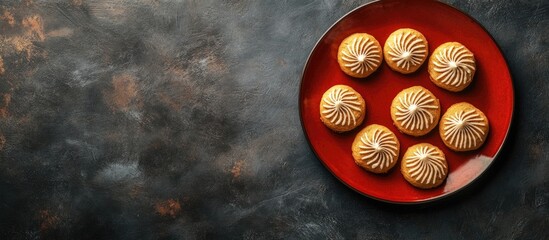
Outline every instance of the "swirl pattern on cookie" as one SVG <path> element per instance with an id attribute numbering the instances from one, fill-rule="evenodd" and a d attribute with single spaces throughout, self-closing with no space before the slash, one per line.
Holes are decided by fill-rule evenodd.
<path id="1" fill-rule="evenodd" d="M 460 148 L 469 148 L 477 144 L 477 139 L 482 139 L 486 132 L 480 128 L 486 126 L 484 118 L 474 110 L 456 112 L 455 114 L 446 118 L 447 122 L 445 122 L 444 130 L 445 130 L 444 136 L 445 140 L 449 140 L 451 144 L 455 145 Z"/>
<path id="2" fill-rule="evenodd" d="M 466 83 L 475 70 L 475 63 L 473 59 L 473 55 L 463 46 L 451 46 L 448 48 L 443 49 L 440 53 L 435 56 L 436 61 L 433 62 L 435 71 L 441 74 L 435 78 L 442 83 L 451 85 L 456 87 Z"/>
<path id="3" fill-rule="evenodd" d="M 352 111 L 361 111 L 360 106 L 360 102 L 355 94 L 347 89 L 343 89 L 337 88 L 330 92 L 328 96 L 323 99 L 323 107 L 326 109 L 321 113 L 326 114 L 326 118 L 331 122 L 336 125 L 350 125 L 352 121 L 356 125 L 356 119 L 355 115 Z"/>
<path id="4" fill-rule="evenodd" d="M 420 183 L 425 184 L 434 184 L 436 180 L 444 177 L 446 167 L 445 163 L 445 159 L 435 148 L 427 146 L 423 146 L 416 149 L 414 153 L 406 159 L 406 166 L 409 170 L 410 176 Z"/>
<path id="5" fill-rule="evenodd" d="M 399 98 L 400 106 L 396 106 L 397 112 L 395 113 L 396 117 L 396 120 L 401 121 L 401 124 L 404 128 L 412 130 L 412 131 L 416 129 L 422 130 L 428 128 L 428 126 L 434 122 L 434 118 L 433 114 L 428 111 L 428 109 L 437 109 L 438 107 L 435 103 L 435 99 L 423 90 L 421 89 L 417 91 L 410 93 L 406 93 L 401 97 Z"/>
<path id="6" fill-rule="evenodd" d="M 343 66 L 351 68 L 351 71 L 356 72 L 354 73 L 362 74 L 366 71 L 375 69 L 380 63 L 380 59 L 381 55 L 380 50 L 373 41 L 367 38 L 362 37 L 358 37 L 353 39 L 352 43 L 348 45 L 346 50 L 342 51 L 342 59 L 346 62 Z"/>
<path id="7" fill-rule="evenodd" d="M 361 158 L 363 160 L 372 159 L 365 163 L 373 168 L 381 167 L 379 168 L 389 167 L 390 163 L 397 157 L 397 142 L 393 138 L 389 132 L 384 132 L 380 130 L 376 129 L 370 139 L 366 133 L 361 138 L 361 144 L 359 145 Z"/>
<path id="8" fill-rule="evenodd" d="M 393 37 L 392 44 L 389 44 L 389 54 L 392 58 L 390 59 L 395 62 L 396 62 L 397 66 L 409 70 L 411 66 L 416 66 L 421 64 L 423 60 L 426 56 L 426 45 L 422 39 L 409 32 L 403 32 Z"/>

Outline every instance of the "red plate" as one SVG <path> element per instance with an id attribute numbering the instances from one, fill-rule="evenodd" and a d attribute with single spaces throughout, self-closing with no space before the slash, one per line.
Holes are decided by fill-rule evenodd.
<path id="1" fill-rule="evenodd" d="M 452 7 L 436 1 L 402 1 L 390 0 L 367 4 L 354 10 L 342 18 L 331 27 L 317 43 L 310 55 L 303 72 L 299 99 L 301 120 L 304 131 L 316 155 L 331 172 L 346 185 L 360 193 L 378 200 L 395 203 L 421 203 L 443 198 L 467 186 L 480 176 L 492 163 L 505 141 L 513 115 L 514 95 L 511 77 L 505 60 L 497 45 L 487 31 L 472 18 Z M 453 93 L 437 87 L 428 79 L 427 62 L 415 73 L 408 76 L 392 71 L 384 62 L 375 73 L 364 79 L 355 79 L 346 75 L 341 71 L 337 62 L 337 53 L 340 42 L 352 33 L 365 32 L 374 36 L 383 45 L 390 33 L 397 29 L 406 27 L 413 28 L 423 33 L 429 43 L 430 55 L 436 47 L 445 42 L 454 41 L 461 42 L 474 53 L 477 61 L 477 69 L 473 83 L 463 92 Z M 441 116 L 449 106 L 455 103 L 465 101 L 474 105 L 486 114 L 490 122 L 490 131 L 485 143 L 480 149 L 465 153 L 455 153 L 445 146 L 439 136 L 438 127 L 424 137 L 417 138 L 402 134 L 393 125 L 390 115 L 390 103 L 398 92 L 413 85 L 420 85 L 428 89 L 439 98 L 442 108 Z M 422 142 L 427 142 L 439 147 L 446 155 L 449 166 L 448 180 L 441 186 L 431 190 L 420 190 L 407 183 L 400 172 L 400 163 L 386 175 L 378 175 L 370 173 L 355 165 L 351 153 L 351 146 L 355 136 L 363 127 L 374 123 L 384 125 L 392 130 L 401 142 L 401 156 L 409 146 Z M 334 133 L 322 124 L 319 117 L 319 104 L 323 93 L 332 86 L 338 84 L 345 84 L 351 86 L 363 96 L 366 102 L 366 117 L 362 125 L 350 132 L 341 134 Z"/>

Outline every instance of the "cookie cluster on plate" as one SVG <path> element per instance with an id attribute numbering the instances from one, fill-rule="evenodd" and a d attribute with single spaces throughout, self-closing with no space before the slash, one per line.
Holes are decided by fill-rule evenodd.
<path id="1" fill-rule="evenodd" d="M 428 58 L 428 71 L 430 80 L 437 86 L 452 92 L 459 92 L 468 87 L 473 80 L 476 68 L 476 61 L 472 52 L 459 42 L 447 42 L 437 47 L 429 57 L 429 45 L 426 37 L 419 31 L 409 28 L 401 28 L 390 34 L 382 47 L 375 37 L 367 33 L 355 33 L 345 38 L 338 47 L 337 61 L 342 71 L 353 78 L 366 78 L 376 71 L 384 61 L 392 70 L 402 74 L 410 74 L 418 71 Z M 402 90 L 396 95 L 387 110 L 398 132 L 415 137 L 420 137 L 426 135 L 438 126 L 439 133 L 443 143 L 451 150 L 458 152 L 475 150 L 481 147 L 487 139 L 489 124 L 487 116 L 479 109 L 467 102 L 455 103 L 442 114 L 440 101 L 433 93 L 423 86 L 413 86 Z M 386 126 L 375 124 L 369 124 L 357 133 L 351 147 L 353 159 L 357 165 L 370 172 L 380 174 L 389 172 L 397 164 L 400 154 L 400 143 L 397 135 Z M 437 146 L 422 142 L 420 138 L 418 143 L 408 148 L 401 157 L 400 170 L 405 180 L 415 187 L 422 189 L 427 189 L 439 186 L 444 182 L 449 170 L 444 152 Z M 366 113 L 365 101 L 359 92 L 349 86 L 341 84 L 333 86 L 325 92 L 320 101 L 320 119 L 330 129 L 338 133 L 351 131 L 363 123 Z"/>

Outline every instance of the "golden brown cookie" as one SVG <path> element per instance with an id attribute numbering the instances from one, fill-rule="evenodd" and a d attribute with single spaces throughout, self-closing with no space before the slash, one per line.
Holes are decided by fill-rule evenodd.
<path id="1" fill-rule="evenodd" d="M 403 133 L 414 136 L 421 136 L 427 134 L 437 125 L 440 115 L 441 107 L 438 99 L 428 90 L 420 86 L 414 86 L 403 90 L 393 99 L 391 107 L 391 115 L 394 125 Z"/>
<path id="2" fill-rule="evenodd" d="M 447 42 L 436 48 L 430 58 L 428 66 L 428 71 L 432 82 L 438 86 L 447 90 L 454 92 L 462 91 L 464 89 L 472 82 L 476 69 L 476 65 L 474 56 L 472 52 L 459 42 Z"/>
<path id="3" fill-rule="evenodd" d="M 326 91 L 322 97 L 320 104 L 320 113 L 321 121 L 329 128 L 337 132 L 341 132 L 350 131 L 361 124 L 365 115 L 365 102 L 361 95 L 352 88 L 345 85 L 335 85 Z"/>
<path id="4" fill-rule="evenodd" d="M 356 164 L 369 171 L 375 173 L 385 173 L 395 166 L 399 155 L 400 144 L 395 134 L 387 128 L 381 125 L 375 124 L 367 126 L 357 134 L 352 145 L 352 154 Z"/>
<path id="5" fill-rule="evenodd" d="M 376 70 L 381 65 L 382 59 L 382 48 L 378 41 L 372 36 L 366 33 L 355 33 L 343 40 L 339 46 L 338 55 L 338 62 L 342 71 L 346 73 L 347 75 L 358 78 L 365 78 Z"/>
<path id="6" fill-rule="evenodd" d="M 409 28 L 403 28 L 397 30 L 390 35 L 387 39 L 384 46 L 384 58 L 389 67 L 395 71 L 405 74 L 408 74 L 414 72 L 424 63 L 427 58 L 428 52 L 428 43 L 423 34 L 416 30 Z"/>
<path id="7" fill-rule="evenodd" d="M 443 183 L 446 178 L 448 171 L 448 166 L 443 152 L 439 148 L 428 143 L 421 143 L 409 147 L 403 156 L 401 163 L 401 172 L 407 181 L 414 186 L 423 189 L 428 189 L 436 187 Z"/>
<path id="8" fill-rule="evenodd" d="M 451 106 L 442 117 L 439 126 L 439 132 L 444 144 L 454 151 L 466 151 L 475 150 L 482 146 L 485 141 L 489 131 L 489 123 L 488 119 L 484 113 L 474 106 L 466 102 L 460 102 L 462 103 L 457 103 Z"/>

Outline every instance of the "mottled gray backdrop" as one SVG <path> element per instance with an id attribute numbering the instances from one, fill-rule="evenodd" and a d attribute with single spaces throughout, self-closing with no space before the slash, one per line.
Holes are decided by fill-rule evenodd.
<path id="1" fill-rule="evenodd" d="M 368 1 L 305 0 L 301 1 L 204 0 L 1 0 L 0 9 L 0 239 L 272 239 L 540 239 L 549 237 L 549 128 L 548 121 L 549 87 L 549 4 L 545 0 L 501 1 L 446 1 L 477 19 L 492 34 L 507 58 L 514 80 L 517 101 L 514 125 L 506 149 L 488 175 L 466 192 L 441 204 L 419 207 L 396 207 L 371 200 L 348 189 L 328 172 L 313 154 L 302 132 L 298 112 L 298 92 L 302 68 L 317 39 L 342 15 Z"/>

